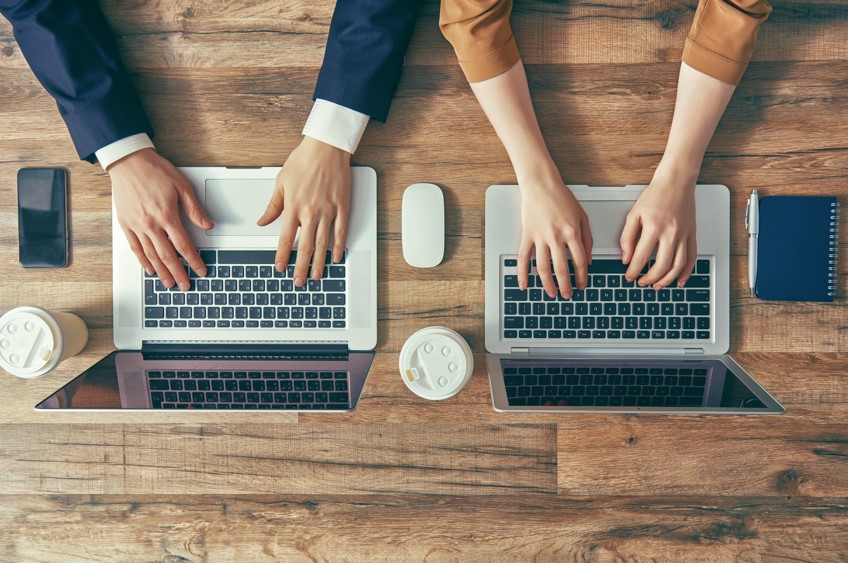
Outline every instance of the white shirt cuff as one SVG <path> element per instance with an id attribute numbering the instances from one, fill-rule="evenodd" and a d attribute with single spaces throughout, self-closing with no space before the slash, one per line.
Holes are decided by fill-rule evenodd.
<path id="1" fill-rule="evenodd" d="M 150 138 L 147 133 L 139 133 L 124 138 L 114 142 L 96 151 L 95 156 L 105 171 L 113 163 L 133 153 L 146 148 L 155 148 Z"/>
<path id="2" fill-rule="evenodd" d="M 346 107 L 321 99 L 316 99 L 305 125 L 302 134 L 340 149 L 353 154 L 356 150 L 370 118 L 369 116 Z"/>

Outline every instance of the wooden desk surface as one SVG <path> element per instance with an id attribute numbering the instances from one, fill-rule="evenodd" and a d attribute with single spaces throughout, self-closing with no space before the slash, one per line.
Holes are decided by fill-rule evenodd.
<path id="1" fill-rule="evenodd" d="M 746 284 L 745 198 L 754 187 L 768 194 L 831 194 L 848 204 L 848 9 L 842 0 L 777 1 L 752 62 L 707 153 L 700 181 L 730 185 L 732 193 L 732 355 L 789 409 L 783 417 L 504 415 L 491 410 L 483 353 L 483 200 L 488 184 L 515 182 L 509 162 L 437 29 L 437 2 L 426 3 L 387 125 L 371 124 L 353 161 L 376 168 L 379 179 L 379 347 L 359 410 L 346 415 L 96 414 L 35 414 L 34 404 L 111 350 L 110 183 L 102 169 L 78 161 L 55 105 L 32 76 L 5 20 L 0 28 L 0 311 L 26 303 L 79 313 L 93 330 L 87 350 L 41 380 L 25 381 L 0 375 L 0 556 L 2 560 L 398 560 L 773 560 L 830 561 L 848 558 L 848 321 L 845 292 L 848 259 L 839 262 L 839 296 L 833 304 L 778 304 L 751 299 Z M 122 2 L 102 2 L 157 133 L 157 148 L 179 165 L 280 165 L 300 138 L 332 13 L 331 2 Z M 680 51 L 697 2 L 612 0 L 604 3 L 517 1 L 513 21 L 544 133 L 567 182 L 595 185 L 646 183 L 661 154 L 671 118 Z M 72 264 L 67 270 L 23 271 L 17 264 L 15 173 L 22 166 L 65 166 L 71 173 Z M 457 398 L 433 404 L 410 395 L 396 374 L 396 355 L 405 338 L 418 328 L 436 324 L 452 327 L 472 341 L 477 368 L 470 384 Z M 442 186 L 448 207 L 446 261 L 433 270 L 413 270 L 401 260 L 400 207 L 404 186 L 424 180 Z"/>

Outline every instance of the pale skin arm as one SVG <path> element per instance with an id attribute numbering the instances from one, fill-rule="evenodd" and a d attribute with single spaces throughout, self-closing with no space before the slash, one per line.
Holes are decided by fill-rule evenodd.
<path id="1" fill-rule="evenodd" d="M 628 215 L 621 239 L 622 261 L 629 265 L 626 275 L 628 280 L 636 279 L 657 248 L 655 265 L 636 282 L 641 286 L 653 285 L 656 290 L 667 287 L 675 281 L 682 287 L 691 275 L 697 256 L 695 198 L 695 185 L 706 149 L 736 87 L 695 70 L 683 63 L 680 71 L 675 108 L 667 146 L 650 184 L 642 194 Z"/>
<path id="2" fill-rule="evenodd" d="M 527 288 L 529 264 L 534 248 L 537 262 L 537 269 L 547 295 L 555 297 L 558 289 L 563 297 L 570 298 L 572 293 L 566 249 L 570 252 L 575 272 L 575 283 L 579 289 L 585 288 L 587 281 L 587 267 L 591 259 L 592 239 L 587 216 L 571 192 L 564 183 L 550 155 L 543 138 L 533 109 L 523 64 L 519 61 L 508 71 L 491 79 L 471 84 L 471 88 L 505 148 L 515 170 L 522 196 L 522 238 L 518 256 L 519 288 Z M 555 285 L 550 266 L 551 260 L 554 266 Z"/>
<path id="3" fill-rule="evenodd" d="M 190 289 L 188 274 L 179 260 L 179 256 L 183 257 L 191 268 L 201 276 L 206 276 L 207 270 L 183 225 L 180 216 L 180 207 L 194 226 L 206 230 L 212 228 L 213 224 L 199 204 L 190 181 L 167 160 L 152 149 L 148 148 L 130 154 L 110 165 L 107 170 L 111 178 L 117 218 L 132 250 L 143 267 L 148 274 L 156 273 L 165 287 L 170 288 L 176 283 L 183 292 Z"/>

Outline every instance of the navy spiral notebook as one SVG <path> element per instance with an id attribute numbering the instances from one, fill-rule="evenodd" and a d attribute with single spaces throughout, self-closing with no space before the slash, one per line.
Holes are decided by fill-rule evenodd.
<path id="1" fill-rule="evenodd" d="M 831 302 L 835 291 L 836 271 L 836 249 L 839 209 L 836 197 L 806 196 L 767 196 L 759 201 L 759 224 L 757 273 L 755 292 L 758 298 L 770 300 Z"/>

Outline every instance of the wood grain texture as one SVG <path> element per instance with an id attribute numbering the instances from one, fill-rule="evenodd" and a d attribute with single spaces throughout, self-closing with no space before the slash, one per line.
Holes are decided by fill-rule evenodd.
<path id="1" fill-rule="evenodd" d="M 0 495 L 38 490 L 50 493 L 108 494 L 113 493 L 201 494 L 228 491 L 236 493 L 337 494 L 374 493 L 462 494 L 470 495 L 510 492 L 523 495 L 556 493 L 555 430 L 551 425 L 521 425 L 473 426 L 458 434 L 452 424 L 404 424 L 337 425 L 326 419 L 317 424 L 276 424 L 273 416 L 251 418 L 251 423 L 237 423 L 233 417 L 227 425 L 158 424 L 61 426 L 38 424 L 0 424 L 0 472 L 8 477 L 0 484 Z"/>
<path id="2" fill-rule="evenodd" d="M 516 182 L 509 162 L 438 30 L 438 1 L 425 1 L 387 124 L 371 123 L 353 162 L 378 170 L 378 352 L 358 409 L 344 414 L 227 413 L 35 413 L 31 407 L 111 350 L 111 192 L 108 175 L 98 167 L 79 162 L 55 105 L 29 70 L 5 19 L 0 29 L 0 312 L 23 303 L 79 313 L 92 330 L 87 350 L 38 381 L 0 377 L 0 561 L 456 560 L 469 561 L 833 561 L 848 560 L 848 436 L 844 422 L 848 416 L 848 259 L 838 262 L 837 299 L 831 304 L 765 302 L 748 297 L 744 207 L 751 188 L 766 194 L 831 194 L 848 206 L 848 5 L 842 0 L 780 0 L 761 31 L 758 48 L 707 152 L 699 182 L 725 184 L 731 189 L 731 354 L 789 410 L 783 417 L 509 415 L 493 412 L 484 361 L 483 319 L 484 196 L 487 185 Z M 154 125 L 157 149 L 178 165 L 280 165 L 301 138 L 334 4 L 296 0 L 210 1 L 102 0 L 133 81 Z M 697 0 L 608 0 L 604 2 L 517 0 L 512 21 L 543 132 L 567 183 L 603 186 L 648 182 L 661 156 L 672 115 L 680 54 Z M 58 166 L 70 171 L 71 266 L 63 270 L 23 270 L 17 266 L 16 170 L 23 166 Z M 397 375 L 397 353 L 411 332 L 428 325 L 449 325 L 468 339 L 475 353 L 475 373 L 462 393 L 440 403 L 411 394 Z M 415 270 L 402 261 L 400 216 L 403 188 L 421 180 L 441 185 L 447 204 L 446 260 L 431 270 Z M 848 221 L 843 221 L 838 243 L 848 248 Z"/>
<path id="3" fill-rule="evenodd" d="M 0 556 L 5 560 L 60 561 L 288 561 L 344 560 L 363 561 L 697 561 L 839 561 L 848 556 L 848 506 L 843 498 L 828 499 L 699 497 L 660 499 L 501 496 L 497 497 L 407 496 L 385 494 L 340 496 L 290 495 L 235 496 L 183 495 L 156 496 L 76 495 L 18 495 L 5 498 L 0 510 Z"/>

